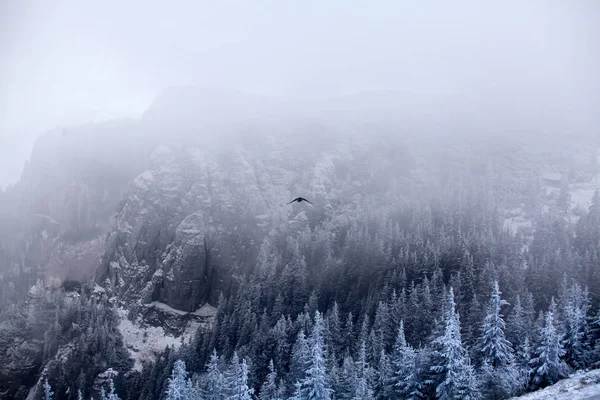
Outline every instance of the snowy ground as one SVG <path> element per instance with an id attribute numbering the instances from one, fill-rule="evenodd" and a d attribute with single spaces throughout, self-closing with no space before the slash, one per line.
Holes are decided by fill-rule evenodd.
<path id="1" fill-rule="evenodd" d="M 504 227 L 510 229 L 511 233 L 515 234 L 521 229 L 531 229 L 533 225 L 532 224 L 531 218 L 526 215 L 525 211 L 521 208 L 515 208 L 505 212 L 506 216 L 504 222 Z"/>
<path id="2" fill-rule="evenodd" d="M 519 399 L 520 400 L 593 400 L 600 399 L 600 369 L 596 369 L 588 372 L 577 372 L 573 374 L 568 378 L 560 381 L 553 385 L 544 389 L 515 398 L 513 400 Z"/>
<path id="3" fill-rule="evenodd" d="M 576 222 L 579 218 L 579 214 L 581 210 L 588 211 L 589 207 L 590 207 L 595 190 L 600 187 L 595 181 L 583 184 L 572 185 L 570 189 L 570 199 L 569 204 L 572 212 L 570 216 L 571 222 Z"/>
<path id="4" fill-rule="evenodd" d="M 177 350 L 184 340 L 184 342 L 190 342 L 200 323 L 194 321 L 190 321 L 184 333 L 181 337 L 176 337 L 165 332 L 163 328 L 150 326 L 144 327 L 127 319 L 127 311 L 124 309 L 118 309 L 120 320 L 118 327 L 123 337 L 126 347 L 129 351 L 131 357 L 134 361 L 134 370 L 142 371 L 142 361 L 154 361 L 157 354 L 161 353 L 168 346 L 173 346 Z"/>

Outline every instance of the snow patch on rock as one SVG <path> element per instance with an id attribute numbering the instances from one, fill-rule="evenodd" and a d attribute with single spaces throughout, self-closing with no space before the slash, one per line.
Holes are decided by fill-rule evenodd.
<path id="1" fill-rule="evenodd" d="M 131 358 L 134 362 L 133 370 L 138 371 L 142 371 L 143 362 L 155 362 L 157 355 L 161 354 L 168 346 L 172 346 L 177 350 L 184 343 L 189 343 L 199 326 L 198 321 L 190 321 L 186 327 L 183 335 L 176 337 L 166 332 L 162 327 L 146 326 L 141 325 L 137 319 L 134 323 L 127 318 L 127 311 L 123 308 L 119 308 L 118 313 L 120 320 L 118 328 L 123 337 L 124 345 L 128 349 Z"/>
<path id="2" fill-rule="evenodd" d="M 588 372 L 580 371 L 573 374 L 568 378 L 560 381 L 549 387 L 518 397 L 513 398 L 513 400 L 519 399 L 520 400 L 585 400 L 600 399 L 600 369 L 596 369 Z"/>

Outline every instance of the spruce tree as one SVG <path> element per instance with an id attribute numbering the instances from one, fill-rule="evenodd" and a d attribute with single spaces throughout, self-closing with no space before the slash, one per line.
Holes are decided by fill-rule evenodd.
<path id="1" fill-rule="evenodd" d="M 206 386 L 202 392 L 204 400 L 220 400 L 223 396 L 223 392 L 224 378 L 222 373 L 219 369 L 219 357 L 218 357 L 215 349 L 213 349 L 211 356 L 207 364 L 206 379 Z"/>
<path id="2" fill-rule="evenodd" d="M 535 352 L 535 356 L 530 362 L 530 372 L 532 383 L 534 388 L 544 387 L 555 383 L 568 375 L 568 367 L 562 358 L 565 352 L 561 344 L 561 338 L 555 326 L 555 318 L 553 310 L 554 307 L 550 307 L 545 316 L 545 324 L 540 330 L 540 340 Z M 554 301 L 552 298 L 552 305 Z"/>
<path id="3" fill-rule="evenodd" d="M 52 400 L 53 398 L 54 392 L 53 392 L 47 378 L 47 376 L 44 380 L 43 388 L 44 390 L 44 400 Z"/>
<path id="4" fill-rule="evenodd" d="M 320 312 L 316 311 L 313 329 L 308 341 L 310 352 L 304 379 L 296 384 L 296 388 L 294 398 L 300 400 L 329 400 L 333 392 L 330 387 L 324 354 L 323 321 Z"/>
<path id="5" fill-rule="evenodd" d="M 392 388 L 393 392 L 400 398 L 408 400 L 416 400 L 425 397 L 421 391 L 422 386 L 419 380 L 419 369 L 417 365 L 417 355 L 414 349 L 407 343 L 405 338 L 403 321 L 401 319 L 391 361 L 394 369 L 391 380 Z"/>
<path id="6" fill-rule="evenodd" d="M 230 365 L 224 378 L 224 390 L 227 399 L 238 400 L 252 400 L 252 397 L 254 390 L 248 387 L 248 367 L 245 359 L 240 360 L 236 351 L 231 361 Z"/>
<path id="7" fill-rule="evenodd" d="M 307 371 L 310 355 L 309 346 L 303 330 L 301 330 L 298 334 L 292 350 L 290 366 L 290 370 L 288 375 L 291 392 L 295 391 L 296 383 L 303 381 L 306 375 L 306 369 Z"/>
<path id="8" fill-rule="evenodd" d="M 356 365 L 357 381 L 354 395 L 351 400 L 375 400 L 373 388 L 371 383 L 372 379 L 372 371 L 370 366 L 368 365 L 366 357 L 366 346 L 364 341 L 362 341 Z"/>
<path id="9" fill-rule="evenodd" d="M 174 364 L 171 376 L 168 380 L 168 384 L 166 394 L 166 400 L 193 400 L 195 396 L 191 382 L 187 376 L 188 374 L 186 369 L 185 362 L 181 360 L 177 360 Z"/>
<path id="10" fill-rule="evenodd" d="M 567 288 L 564 294 L 565 298 L 561 303 L 563 304 L 562 311 L 562 327 L 563 337 L 561 343 L 565 351 L 564 360 L 572 367 L 576 369 L 584 368 L 587 364 L 588 352 L 585 341 L 585 335 L 588 329 L 588 312 L 590 307 L 587 289 L 582 289 L 578 283 L 574 283 L 571 287 Z"/>
<path id="11" fill-rule="evenodd" d="M 463 346 L 461 341 L 459 316 L 455 311 L 455 306 L 453 288 L 451 287 L 448 294 L 444 319 L 444 331 L 442 335 L 434 340 L 440 349 L 439 356 L 440 363 L 431 367 L 435 372 L 441 374 L 443 380 L 436 386 L 436 395 L 440 400 L 461 399 L 468 400 L 480 398 L 478 384 L 476 377 L 467 352 Z"/>
<path id="12" fill-rule="evenodd" d="M 281 400 L 282 396 L 277 385 L 277 374 L 274 367 L 273 360 L 270 360 L 269 365 L 269 372 L 264 383 L 262 385 L 259 395 L 259 400 Z"/>
<path id="13" fill-rule="evenodd" d="M 505 337 L 505 325 L 501 309 L 502 305 L 509 305 L 506 301 L 501 298 L 501 293 L 499 289 L 498 282 L 494 281 L 491 295 L 488 303 L 487 312 L 482 325 L 478 346 L 479 357 L 482 368 L 482 390 L 486 394 L 486 398 L 495 399 L 508 397 L 515 393 L 517 386 L 521 381 L 519 372 L 516 365 L 513 350 L 511 344 Z"/>

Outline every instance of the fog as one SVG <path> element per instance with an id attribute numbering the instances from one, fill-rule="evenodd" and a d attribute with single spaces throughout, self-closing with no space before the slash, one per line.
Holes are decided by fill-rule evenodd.
<path id="1" fill-rule="evenodd" d="M 386 92 L 428 115 L 458 109 L 467 117 L 520 115 L 539 122 L 535 129 L 560 126 L 560 130 L 589 135 L 598 133 L 600 109 L 600 5 L 593 0 L 568 2 L 560 1 L 447 2 L 435 1 L 415 3 L 392 1 L 358 2 L 334 1 L 279 2 L 149 1 L 5 1 L 0 3 L 0 188 L 17 180 L 37 136 L 48 129 L 125 116 L 138 117 L 164 89 L 174 86 L 194 86 L 233 89 L 300 104 L 309 111 L 327 103 L 326 99 Z M 385 96 L 378 96 L 376 105 L 385 103 Z"/>

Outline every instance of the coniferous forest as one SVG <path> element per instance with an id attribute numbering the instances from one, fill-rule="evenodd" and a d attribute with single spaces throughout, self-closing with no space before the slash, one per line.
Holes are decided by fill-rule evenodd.
<path id="1" fill-rule="evenodd" d="M 15 264 L 16 249 L 4 248 L 5 261 L 22 267 L 16 272 L 3 275 L 3 287 L 13 288 L 14 304 L 3 307 L 0 327 L 1 385 L 3 398 L 92 399 L 503 399 L 546 387 L 578 370 L 600 368 L 600 193 L 596 190 L 589 207 L 575 220 L 568 218 L 559 196 L 553 207 L 531 215 L 532 227 L 513 231 L 506 226 L 502 203 L 513 193 L 504 186 L 491 187 L 489 177 L 458 180 L 451 177 L 431 196 L 391 201 L 392 194 L 409 186 L 374 190 L 368 185 L 369 196 L 346 201 L 342 195 L 331 194 L 326 207 L 317 191 L 312 194 L 313 205 L 290 204 L 291 222 L 269 230 L 267 235 L 249 234 L 244 212 L 233 209 L 240 232 L 232 239 L 244 256 L 232 254 L 229 284 L 213 283 L 218 288 L 186 309 L 209 303 L 211 310 L 188 336 L 177 330 L 178 318 L 162 319 L 152 306 L 158 304 L 180 318 L 187 307 L 165 295 L 171 278 L 182 291 L 187 283 L 177 279 L 177 266 L 167 267 L 174 259 L 219 264 L 214 258 L 187 250 L 182 244 L 180 228 L 165 243 L 140 241 L 132 263 L 125 238 L 112 247 L 112 233 L 101 238 L 108 243 L 90 280 L 63 280 L 53 285 L 43 281 L 44 265 L 27 271 L 27 261 Z M 123 336 L 125 320 L 135 327 L 158 326 L 178 339 L 157 347 L 152 360 L 135 360 L 136 345 Z M 139 182 L 137 177 L 125 203 L 119 204 L 113 226 L 126 217 Z M 363 160 L 360 168 L 344 170 L 350 183 L 368 162 Z M 18 287 L 29 288 L 19 300 Z M 341 193 L 347 183 L 335 182 Z M 527 192 L 517 200 L 529 201 Z M 537 198 L 528 207 L 535 211 Z M 206 236 L 200 248 L 207 250 Z M 375 178 L 364 178 L 372 185 Z"/>
<path id="2" fill-rule="evenodd" d="M 0 0 L 0 400 L 589 400 L 600 395 L 600 1 L 290 1 Z"/>

